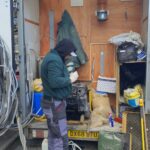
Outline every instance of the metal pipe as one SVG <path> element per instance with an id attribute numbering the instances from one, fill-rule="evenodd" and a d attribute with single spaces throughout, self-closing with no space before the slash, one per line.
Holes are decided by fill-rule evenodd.
<path id="1" fill-rule="evenodd" d="M 146 113 L 149 113 L 150 111 L 150 91 L 149 93 L 150 87 L 150 75 L 149 77 L 150 69 L 150 41 L 149 43 L 150 37 L 150 3 L 148 0 L 148 24 L 147 28 L 148 26 L 147 39 L 147 54 L 146 69 L 146 84 L 145 99 L 145 109 Z"/>
<path id="2" fill-rule="evenodd" d="M 20 57 L 19 72 L 20 79 L 19 83 L 20 95 L 20 99 L 19 97 L 21 108 L 22 118 L 20 119 L 24 120 L 26 116 L 27 112 L 27 108 L 26 93 L 26 72 L 27 74 L 26 67 L 26 55 L 25 40 L 24 23 L 24 0 L 18 0 L 19 7 L 18 14 L 18 40 L 20 53 Z"/>

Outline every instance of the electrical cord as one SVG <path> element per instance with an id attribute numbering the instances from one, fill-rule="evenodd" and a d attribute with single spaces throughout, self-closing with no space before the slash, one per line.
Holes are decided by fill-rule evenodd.
<path id="1" fill-rule="evenodd" d="M 0 35 L 0 55 L 1 53 L 0 62 L 0 87 L 1 85 L 0 92 L 0 129 L 0 136 L 4 134 L 11 126 L 13 124 L 18 107 L 18 101 L 16 93 L 18 87 L 18 83 L 14 72 L 12 66 L 12 60 L 10 56 L 9 49 L 1 37 Z"/>
<path id="2" fill-rule="evenodd" d="M 16 78 L 16 76 L 13 70 L 11 60 L 12 60 L 9 53 L 9 49 L 6 45 L 1 37 L 0 38 L 0 53 L 1 53 L 3 57 L 0 57 L 0 91 L 0 102 L 1 106 L 0 111 L 0 136 L 1 136 L 9 130 L 7 129 L 10 129 L 14 123 L 14 120 L 16 116 L 17 126 L 21 142 L 24 150 L 26 150 L 27 149 L 26 144 L 26 139 L 23 133 L 23 126 L 22 126 L 20 117 L 18 111 L 18 98 L 17 96 L 18 82 Z M 27 96 L 30 100 L 29 95 L 27 95 Z M 27 93 L 29 93 L 28 90 Z"/>
<path id="3" fill-rule="evenodd" d="M 21 124 L 23 128 L 29 125 L 34 119 L 40 121 L 46 121 L 45 116 L 46 115 L 40 116 L 38 115 L 42 108 L 40 107 L 36 113 L 34 114 L 32 113 L 33 111 L 32 112 L 33 108 L 33 107 L 34 96 L 32 97 L 31 112 L 31 114 L 30 112 L 26 118 L 26 120 L 22 121 Z M 18 129 L 18 125 L 16 124 L 14 124 L 10 127 L 13 129 Z"/>
<path id="4" fill-rule="evenodd" d="M 33 99 L 29 96 L 33 94 L 31 93 L 33 92 L 29 91 L 29 85 L 26 85 L 28 90 L 26 92 L 26 97 L 31 105 L 31 109 L 24 120 L 21 120 L 18 110 L 18 100 L 16 92 L 17 92 L 18 86 L 18 82 L 15 74 L 12 67 L 12 60 L 10 56 L 9 49 L 6 45 L 0 35 L 0 38 L 0 82 L 0 136 L 1 136 L 8 131 L 8 129 L 12 128 L 13 129 L 18 129 L 21 141 L 22 144 L 24 149 L 26 149 L 26 141 L 25 137 L 23 133 L 23 128 L 30 124 L 33 119 L 37 116 L 41 109 L 41 107 L 34 116 L 32 113 L 33 105 Z M 14 120 L 16 116 L 16 119 L 17 123 L 14 123 Z M 45 119 L 43 117 L 39 118 L 41 120 Z"/>
<path id="5" fill-rule="evenodd" d="M 82 150 L 75 142 L 71 141 L 69 141 L 69 146 L 71 146 L 72 150 Z"/>
<path id="6" fill-rule="evenodd" d="M 23 147 L 23 150 L 27 150 L 26 139 L 23 132 L 23 128 L 21 122 L 21 120 L 18 114 L 16 114 L 17 123 L 18 127 L 20 140 Z"/>

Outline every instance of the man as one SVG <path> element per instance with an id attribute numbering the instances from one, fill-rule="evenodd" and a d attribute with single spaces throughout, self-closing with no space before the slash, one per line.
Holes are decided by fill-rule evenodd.
<path id="1" fill-rule="evenodd" d="M 70 95 L 72 90 L 72 86 L 71 83 L 75 82 L 78 78 L 78 73 L 74 72 L 69 75 L 69 74 L 65 65 L 65 58 L 69 55 L 75 55 L 75 53 L 76 49 L 74 45 L 71 41 L 67 39 L 64 39 L 58 43 L 54 49 L 49 52 L 48 53 L 45 57 L 42 63 L 41 68 L 41 76 L 43 85 L 44 93 L 42 104 L 43 111 L 45 114 L 47 119 L 48 131 L 48 149 L 51 150 L 68 150 L 68 140 L 67 131 L 66 112 L 66 105 L 65 98 L 66 98 Z"/>

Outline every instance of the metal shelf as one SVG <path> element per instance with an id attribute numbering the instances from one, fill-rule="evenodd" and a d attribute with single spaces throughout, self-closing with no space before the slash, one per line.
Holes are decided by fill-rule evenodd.
<path id="1" fill-rule="evenodd" d="M 119 63 L 120 65 L 124 64 L 135 63 L 146 63 L 146 61 L 128 61 L 130 62 Z"/>

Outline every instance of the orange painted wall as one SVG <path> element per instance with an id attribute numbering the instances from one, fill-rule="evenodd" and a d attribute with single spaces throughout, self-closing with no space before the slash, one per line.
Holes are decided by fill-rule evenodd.
<path id="1" fill-rule="evenodd" d="M 70 0 L 40 0 L 40 31 L 41 39 L 40 37 L 41 51 L 41 56 L 44 56 L 48 51 L 50 46 L 49 43 L 49 21 L 48 14 L 49 10 L 54 10 L 55 16 L 55 39 L 57 34 L 57 23 L 61 20 L 61 16 L 64 9 L 68 10 L 75 24 L 84 48 L 89 58 L 89 60 L 87 64 L 83 66 L 78 70 L 80 75 L 80 80 L 91 80 L 91 73 L 92 63 L 95 59 L 94 72 L 94 81 L 96 82 L 97 78 L 100 73 L 100 52 L 103 51 L 105 56 L 105 70 L 104 75 L 108 77 L 115 77 L 115 50 L 114 46 L 108 43 L 108 39 L 115 35 L 125 32 L 133 31 L 141 33 L 142 0 L 135 0 L 131 2 L 122 2 L 118 0 L 108 0 L 106 7 L 109 12 L 109 19 L 105 22 L 99 22 L 94 12 L 100 8 L 97 4 L 97 0 L 84 0 L 84 7 L 71 7 Z"/>

